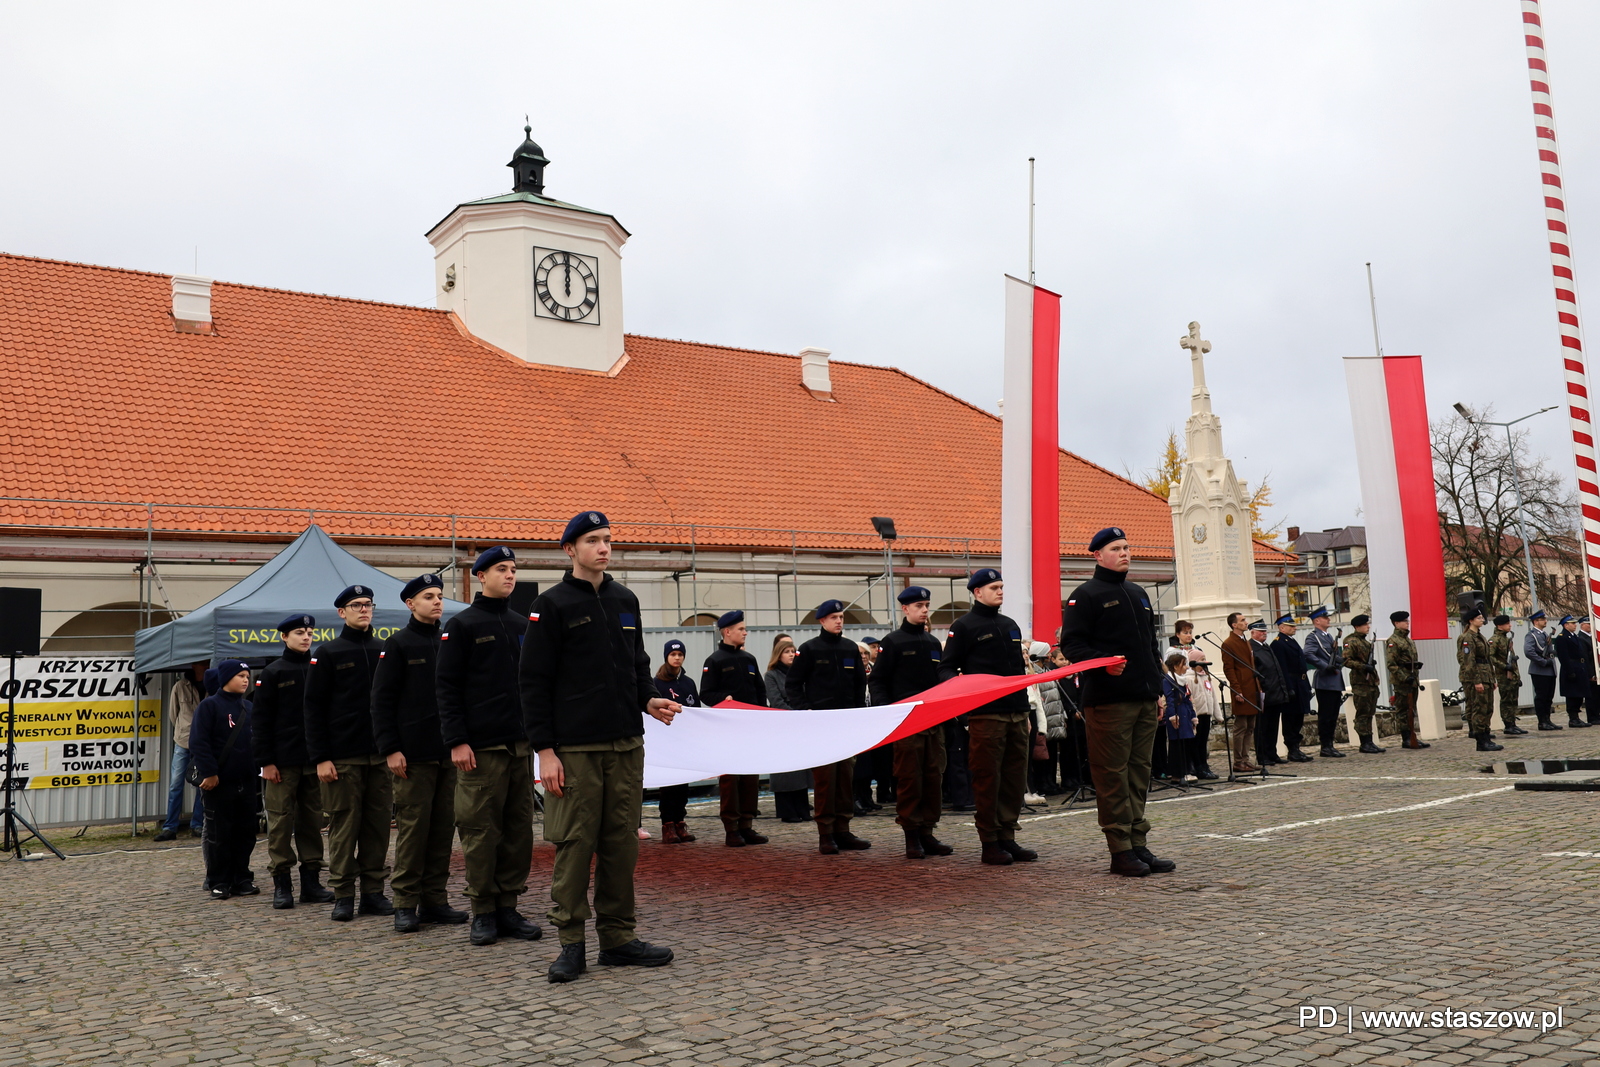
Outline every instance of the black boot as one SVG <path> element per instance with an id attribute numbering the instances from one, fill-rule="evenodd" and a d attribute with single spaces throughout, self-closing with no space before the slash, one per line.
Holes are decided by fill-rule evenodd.
<path id="1" fill-rule="evenodd" d="M 770 838 L 757 832 L 752 828 L 742 828 L 736 831 L 746 845 L 759 845 L 768 843 Z"/>
<path id="2" fill-rule="evenodd" d="M 330 903 L 334 898 L 333 892 L 322 885 L 320 879 L 320 870 L 302 865 L 300 869 L 300 880 L 301 888 L 300 903 Z"/>
<path id="3" fill-rule="evenodd" d="M 1424 749 L 1432 746 L 1430 744 L 1419 740 L 1414 733 L 1408 733 L 1403 736 L 1403 742 L 1402 747 L 1408 749 Z"/>
<path id="4" fill-rule="evenodd" d="M 872 848 L 871 843 L 856 836 L 848 830 L 841 832 L 836 832 L 833 836 L 835 843 L 840 850 L 863 850 Z"/>
<path id="5" fill-rule="evenodd" d="M 1551 731 L 1562 730 L 1561 726 L 1552 722 L 1549 713 L 1538 716 L 1538 724 L 1537 729 L 1540 731 Z"/>
<path id="6" fill-rule="evenodd" d="M 353 920 L 355 913 L 355 902 L 353 897 L 339 897 L 334 900 L 330 917 L 333 921 L 348 922 Z"/>
<path id="7" fill-rule="evenodd" d="M 421 924 L 416 908 L 408 907 L 396 907 L 394 914 L 394 928 L 397 933 L 413 933 L 420 930 Z"/>
<path id="8" fill-rule="evenodd" d="M 500 935 L 526 940 L 539 940 L 542 936 L 542 929 L 536 925 L 527 921 L 514 907 L 501 907 L 496 910 L 495 917 Z"/>
<path id="9" fill-rule="evenodd" d="M 1130 850 L 1138 859 L 1144 862 L 1152 873 L 1166 873 L 1176 870 L 1176 862 L 1157 857 L 1145 846 L 1135 846 Z"/>
<path id="10" fill-rule="evenodd" d="M 819 841 L 818 850 L 820 854 L 827 855 L 837 855 L 840 851 L 832 833 L 825 833 L 819 832 Z"/>
<path id="11" fill-rule="evenodd" d="M 391 901 L 380 892 L 375 893 L 361 893 L 360 898 L 358 912 L 363 915 L 393 915 L 395 910 Z"/>
<path id="12" fill-rule="evenodd" d="M 1477 751 L 1501 751 L 1504 747 L 1491 740 L 1487 731 L 1474 735 L 1477 741 Z"/>
<path id="13" fill-rule="evenodd" d="M 1289 750 L 1288 760 L 1292 762 L 1301 763 L 1314 761 L 1314 757 L 1306 755 L 1300 748 L 1296 747 Z"/>
<path id="14" fill-rule="evenodd" d="M 1014 860 L 1011 854 L 998 842 L 984 842 L 982 846 L 980 859 L 983 864 L 1002 866 L 1013 864 Z"/>
<path id="15" fill-rule="evenodd" d="M 625 944 L 611 949 L 601 949 L 598 959 L 601 964 L 607 966 L 631 966 L 654 967 L 666 965 L 672 962 L 674 955 L 670 949 L 635 939 Z"/>
<path id="16" fill-rule="evenodd" d="M 1590 724 L 1574 716 L 1569 716 L 1569 720 L 1566 726 L 1572 728 L 1588 728 Z"/>
<path id="17" fill-rule="evenodd" d="M 272 875 L 274 888 L 272 906 L 276 910 L 285 910 L 292 909 L 295 905 L 292 877 L 288 871 Z"/>
<path id="18" fill-rule="evenodd" d="M 1151 873 L 1151 868 L 1132 849 L 1112 853 L 1110 867 L 1110 873 L 1128 877 L 1142 877 Z"/>
<path id="19" fill-rule="evenodd" d="M 473 914 L 469 936 L 470 943 L 476 946 L 484 946 L 496 944 L 499 934 L 499 929 L 495 914 L 491 913 Z"/>
<path id="20" fill-rule="evenodd" d="M 1344 758 L 1344 754 L 1331 745 L 1325 745 L 1320 748 L 1319 755 L 1326 758 Z"/>
<path id="21" fill-rule="evenodd" d="M 1370 735 L 1362 735 L 1360 741 L 1359 752 L 1370 754 L 1379 754 L 1385 752 L 1385 749 L 1375 745 Z"/>
<path id="22" fill-rule="evenodd" d="M 1502 733 L 1508 736 L 1517 735 L 1524 735 L 1528 733 L 1514 722 L 1503 726 Z"/>
<path id="23" fill-rule="evenodd" d="M 941 842 L 929 831 L 924 830 L 919 832 L 920 843 L 925 853 L 929 856 L 947 856 L 953 854 L 954 848 Z"/>
<path id="24" fill-rule="evenodd" d="M 424 903 L 417 909 L 420 921 L 425 923 L 445 925 L 454 925 L 465 924 L 470 918 L 468 913 L 454 908 L 447 903 L 440 903 L 434 904 Z"/>
<path id="25" fill-rule="evenodd" d="M 559 956 L 549 967 L 547 973 L 548 981 L 552 983 L 562 983 L 574 981 L 586 971 L 586 945 L 582 942 L 563 945 Z"/>
<path id="26" fill-rule="evenodd" d="M 999 846 L 1010 854 L 1013 860 L 1019 862 L 1031 862 L 1039 859 L 1036 851 L 1019 846 L 1014 840 L 1005 840 L 998 842 Z"/>

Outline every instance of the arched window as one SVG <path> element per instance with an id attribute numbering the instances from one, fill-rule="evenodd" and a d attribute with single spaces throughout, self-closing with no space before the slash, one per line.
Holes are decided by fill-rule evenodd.
<path id="1" fill-rule="evenodd" d="M 74 615 L 55 630 L 42 646 L 42 652 L 48 654 L 87 652 L 109 652 L 132 653 L 134 645 L 134 634 L 144 625 L 159 625 L 172 620 L 174 616 L 166 610 L 151 608 L 147 620 L 139 602 L 119 602 L 103 605 Z"/>

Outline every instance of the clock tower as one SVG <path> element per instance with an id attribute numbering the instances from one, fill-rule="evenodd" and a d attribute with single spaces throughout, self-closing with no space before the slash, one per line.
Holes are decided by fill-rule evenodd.
<path id="1" fill-rule="evenodd" d="M 455 312 L 474 336 L 528 362 L 602 374 L 617 373 L 624 361 L 620 249 L 630 235 L 611 215 L 545 196 L 544 171 L 550 162 L 525 126 L 525 138 L 508 164 L 515 176 L 512 192 L 460 204 L 426 234 L 435 251 L 437 306 Z"/>

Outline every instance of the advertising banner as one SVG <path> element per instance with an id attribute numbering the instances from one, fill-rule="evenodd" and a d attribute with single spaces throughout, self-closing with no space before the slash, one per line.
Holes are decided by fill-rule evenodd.
<path id="1" fill-rule="evenodd" d="M 133 658 L 28 657 L 16 659 L 16 680 L 11 680 L 9 662 L 0 659 L 0 777 L 13 777 L 18 788 L 34 789 L 133 783 L 136 765 L 139 783 L 159 780 L 160 694 L 150 692 L 149 678 L 141 679 L 133 672 Z M 5 764 L 3 721 L 6 700 L 15 686 L 15 758 L 10 767 Z"/>

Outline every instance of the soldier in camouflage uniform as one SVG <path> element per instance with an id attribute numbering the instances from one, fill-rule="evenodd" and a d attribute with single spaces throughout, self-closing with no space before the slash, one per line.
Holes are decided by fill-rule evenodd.
<path id="1" fill-rule="evenodd" d="M 1379 677 L 1375 663 L 1373 646 L 1369 635 L 1371 627 L 1369 615 L 1361 614 L 1352 618 L 1353 633 L 1345 638 L 1343 647 L 1344 667 L 1350 670 L 1350 680 L 1357 732 L 1360 740 L 1359 752 L 1374 754 L 1386 751 L 1374 743 L 1373 736 L 1374 717 L 1379 693 Z"/>
<path id="2" fill-rule="evenodd" d="M 1465 698 L 1463 720 L 1469 735 L 1477 741 L 1477 751 L 1500 751 L 1502 747 L 1491 740 L 1489 735 L 1494 672 L 1488 643 L 1479 632 L 1486 618 L 1482 608 L 1467 609 L 1461 616 L 1462 632 L 1457 641 L 1458 666 L 1461 690 Z"/>
<path id="3" fill-rule="evenodd" d="M 1390 616 L 1394 631 L 1386 643 L 1386 663 L 1392 704 L 1396 713 L 1405 748 L 1418 749 L 1432 747 L 1429 743 L 1421 742 L 1418 736 L 1416 706 L 1420 680 L 1419 676 L 1420 666 L 1415 645 L 1409 636 L 1409 611 L 1395 611 Z"/>
<path id="4" fill-rule="evenodd" d="M 1511 617 L 1502 613 L 1494 618 L 1495 632 L 1489 640 L 1490 654 L 1499 694 L 1501 719 L 1504 735 L 1518 735 L 1528 733 L 1517 725 L 1521 678 L 1515 646 L 1515 636 L 1512 632 Z"/>

